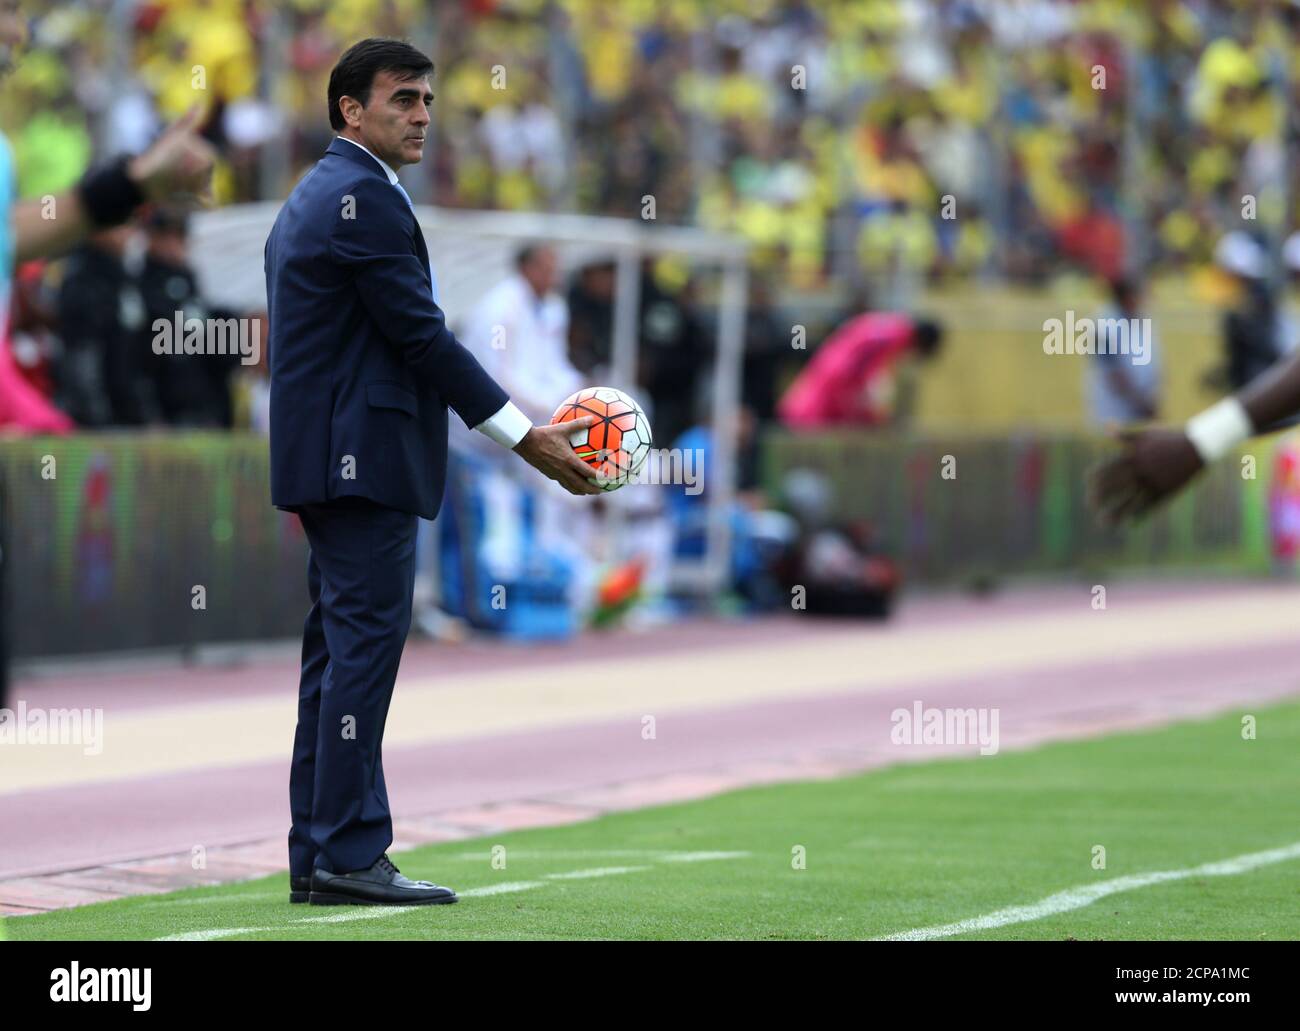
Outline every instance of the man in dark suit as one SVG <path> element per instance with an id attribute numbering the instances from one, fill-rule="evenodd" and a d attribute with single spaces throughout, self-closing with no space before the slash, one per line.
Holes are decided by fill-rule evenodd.
<path id="1" fill-rule="evenodd" d="M 594 470 L 577 458 L 566 437 L 578 424 L 534 427 L 448 329 L 434 298 L 427 247 L 395 168 L 421 160 L 430 117 L 432 63 L 419 50 L 396 39 L 367 39 L 348 49 L 331 73 L 328 90 L 330 122 L 339 135 L 293 190 L 276 219 L 265 248 L 269 324 L 272 503 L 299 514 L 310 545 L 308 584 L 312 604 L 304 629 L 298 722 L 291 770 L 290 901 L 314 903 L 427 904 L 457 901 L 451 889 L 403 877 L 386 856 L 393 834 L 380 753 L 384 726 L 411 612 L 417 517 L 436 517 L 445 481 L 449 406 L 461 418 L 576 494 L 598 494 Z"/>

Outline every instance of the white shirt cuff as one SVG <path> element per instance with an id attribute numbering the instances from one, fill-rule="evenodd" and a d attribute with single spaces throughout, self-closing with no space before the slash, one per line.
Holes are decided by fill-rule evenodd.
<path id="1" fill-rule="evenodd" d="M 492 416 L 474 428 L 504 447 L 512 449 L 524 438 L 533 425 L 532 421 L 518 408 L 508 400 L 503 407 Z"/>

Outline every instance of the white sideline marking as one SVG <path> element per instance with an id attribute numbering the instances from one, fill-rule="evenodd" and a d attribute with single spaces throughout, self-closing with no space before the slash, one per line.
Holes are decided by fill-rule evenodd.
<path id="1" fill-rule="evenodd" d="M 244 928 L 224 928 L 201 930 L 166 936 L 154 939 L 156 941 L 205 941 L 247 933 L 264 931 L 274 929 L 269 927 L 246 927 Z"/>
<path id="2" fill-rule="evenodd" d="M 746 851 L 703 851 L 699 852 L 690 852 L 670 853 L 661 857 L 664 862 L 696 862 L 748 857 L 750 853 Z"/>
<path id="3" fill-rule="evenodd" d="M 642 849 L 555 849 L 535 848 L 531 849 L 508 848 L 508 856 L 512 859 L 528 858 L 533 859 L 587 859 L 601 857 L 662 857 L 671 853 L 664 850 Z M 463 851 L 455 856 L 458 860 L 476 861 L 490 860 L 493 854 L 490 850 Z"/>
<path id="4" fill-rule="evenodd" d="M 304 924 L 332 924 L 380 918 L 429 908 L 422 906 L 373 906 L 348 910 L 324 916 L 301 918 L 289 922 L 288 927 Z M 205 941 L 249 933 L 286 929 L 282 926 L 277 928 L 267 927 L 221 928 L 182 933 L 153 939 L 157 941 Z M 546 881 L 520 881 L 489 885 L 456 892 L 459 898 L 481 897 L 522 891 L 545 886 Z M 595 868 L 542 875 L 549 880 L 570 880 L 594 878 L 648 870 L 649 866 Z M 663 861 L 678 862 L 692 862 L 747 857 L 750 852 L 687 852 L 658 854 Z"/>
<path id="5" fill-rule="evenodd" d="M 526 890 L 542 886 L 542 882 L 534 881 L 526 881 L 522 882 L 503 882 L 498 884 L 479 887 L 456 892 L 460 898 L 472 897 L 483 897 Z"/>
<path id="6" fill-rule="evenodd" d="M 578 850 L 537 848 L 533 849 L 521 849 L 511 848 L 506 851 L 510 859 L 587 859 L 603 857 L 646 858 L 657 861 L 699 861 L 708 859 L 741 858 L 750 856 L 749 851 L 679 851 L 659 849 L 586 849 Z M 490 860 L 493 852 L 486 850 L 461 852 L 455 857 L 462 860 Z"/>
<path id="7" fill-rule="evenodd" d="M 289 922 L 289 926 L 304 924 L 329 924 L 374 919 L 398 914 L 419 907 L 399 906 L 345 906 L 336 912 L 323 916 L 299 918 Z"/>
<path id="8" fill-rule="evenodd" d="M 542 876 L 550 880 L 575 880 L 617 875 L 632 872 L 640 872 L 651 868 L 647 866 L 628 866 L 626 867 L 613 867 L 597 868 L 567 872 L 547 874 Z"/>
<path id="9" fill-rule="evenodd" d="M 949 924 L 915 929 L 879 937 L 873 940 L 927 940 L 1037 920 L 1050 916 L 1082 908 L 1110 895 L 1162 883 L 1204 876 L 1228 876 L 1247 872 L 1260 867 L 1300 857 L 1300 841 L 1291 845 L 1260 852 L 1246 854 L 1181 870 L 1161 871 L 1124 876 L 1065 890 L 1029 905 L 1008 907 L 985 915 Z"/>

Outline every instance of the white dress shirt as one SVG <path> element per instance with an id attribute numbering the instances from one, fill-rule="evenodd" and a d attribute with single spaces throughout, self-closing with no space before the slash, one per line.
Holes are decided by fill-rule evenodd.
<path id="1" fill-rule="evenodd" d="M 568 358 L 568 307 L 564 299 L 552 291 L 541 298 L 518 271 L 503 279 L 478 301 L 465 327 L 462 342 L 509 395 L 529 419 L 545 425 L 562 400 L 582 387 L 582 376 Z"/>
<path id="2" fill-rule="evenodd" d="M 508 399 L 504 406 L 488 419 L 473 428 L 502 446 L 513 449 L 526 435 L 533 425 L 532 421 Z M 340 134 L 339 138 L 353 144 L 371 156 L 382 168 L 391 184 L 399 189 L 409 202 L 409 197 L 401 186 L 396 173 L 389 165 L 358 142 Z M 436 285 L 433 289 L 436 304 Z M 432 283 L 432 269 L 430 269 Z"/>

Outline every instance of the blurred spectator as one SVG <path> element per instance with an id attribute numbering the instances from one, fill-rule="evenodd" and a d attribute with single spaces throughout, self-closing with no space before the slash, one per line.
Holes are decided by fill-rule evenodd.
<path id="1" fill-rule="evenodd" d="M 57 293 L 56 307 L 62 350 L 55 367 L 55 400 L 79 426 L 139 425 L 157 418 L 142 337 L 146 327 L 140 290 L 124 264 L 125 251 L 136 227 L 130 224 L 98 232 L 66 259 Z"/>
<path id="2" fill-rule="evenodd" d="M 845 522 L 833 517 L 834 492 L 828 476 L 811 469 L 795 468 L 786 473 L 782 486 L 782 500 L 797 526 L 797 534 L 778 562 L 777 573 L 784 595 L 798 601 L 798 610 L 816 615 L 888 617 L 902 576 L 898 563 L 881 552 L 873 527 L 865 520 Z"/>
<path id="3" fill-rule="evenodd" d="M 911 416 L 915 391 L 915 364 L 931 360 L 940 350 L 943 332 L 938 323 L 898 313 L 871 312 L 855 317 L 835 330 L 812 355 L 810 361 L 779 401 L 778 412 L 785 425 L 795 428 L 842 425 L 881 427 L 904 424 Z"/>
<path id="4" fill-rule="evenodd" d="M 656 279 L 653 260 L 647 259 L 642 266 L 640 324 L 637 385 L 644 388 L 649 400 L 646 406 L 655 440 L 670 441 L 690 426 L 697 392 L 704 384 L 704 372 L 709 368 L 713 353 L 713 336 L 701 325 L 693 306 L 693 285 L 689 280 L 676 291 L 665 289 Z"/>
<path id="5" fill-rule="evenodd" d="M 742 458 L 738 463 L 739 470 L 736 496 L 723 517 L 730 525 L 731 547 L 726 569 L 727 581 L 748 607 L 756 611 L 771 610 L 788 604 L 788 595 L 783 593 L 778 580 L 778 570 L 797 533 L 793 518 L 771 507 L 753 477 L 745 475 L 747 464 Z M 714 459 L 715 435 L 711 417 L 706 416 L 671 442 L 684 473 L 679 480 L 665 487 L 674 535 L 674 554 L 679 558 L 697 558 L 706 552 L 709 530 L 708 521 L 709 477 L 707 473 Z M 732 427 L 739 456 L 751 451 L 756 423 L 748 409 L 740 408 Z"/>
<path id="6" fill-rule="evenodd" d="M 43 397 L 50 398 L 54 393 L 54 368 L 61 342 L 58 337 L 58 316 L 55 308 L 56 292 L 48 281 L 50 263 L 45 259 L 35 259 L 16 268 L 10 300 L 10 347 L 16 364 L 23 376 Z"/>
<path id="7" fill-rule="evenodd" d="M 462 339 L 492 376 L 535 423 L 547 423 L 558 404 L 582 385 L 582 377 L 568 357 L 569 314 L 565 300 L 555 292 L 559 282 L 558 258 L 553 247 L 533 243 L 520 249 L 515 258 L 516 271 L 487 292 L 469 319 Z"/>
<path id="8" fill-rule="evenodd" d="M 1087 377 L 1090 414 L 1096 425 L 1125 424 L 1157 418 L 1160 407 L 1161 365 L 1160 349 L 1153 322 L 1143 320 L 1144 300 L 1141 282 L 1134 278 L 1119 278 L 1110 283 L 1111 303 L 1099 314 L 1097 322 L 1096 352 L 1092 357 Z"/>
<path id="9" fill-rule="evenodd" d="M 575 366 L 591 380 L 603 379 L 608 370 L 612 355 L 613 307 L 615 280 L 615 267 L 613 262 L 604 261 L 583 265 L 573 279 L 568 292 L 567 301 L 570 314 L 569 354 Z"/>
<path id="10" fill-rule="evenodd" d="M 147 355 L 161 419 L 172 425 L 229 429 L 233 424 L 230 377 L 240 364 L 240 354 L 155 354 L 150 345 L 155 336 L 154 325 L 159 320 L 172 325 L 179 316 L 181 324 L 196 320 L 236 318 L 235 312 L 209 309 L 200 296 L 197 279 L 188 257 L 188 218 L 183 212 L 158 207 L 150 214 L 146 227 L 146 251 L 139 279 L 144 305 L 144 338 L 139 350 Z"/>
<path id="11" fill-rule="evenodd" d="M 568 359 L 568 311 L 564 299 L 555 292 L 559 282 L 558 258 L 553 247 L 538 242 L 521 248 L 515 259 L 516 271 L 484 295 L 466 324 L 461 340 L 532 422 L 546 425 L 561 402 L 584 385 L 581 374 Z M 476 475 L 474 489 L 484 497 L 482 538 L 473 543 L 496 583 L 519 581 L 544 560 L 564 562 L 569 572 L 569 601 L 576 613 L 585 614 L 594 602 L 595 570 L 590 540 L 594 537 L 590 500 L 554 490 L 552 484 L 519 463 L 506 460 L 494 445 L 484 448 L 482 435 L 457 427 L 454 437 L 458 451 L 472 456 Z"/>
<path id="12" fill-rule="evenodd" d="M 765 424 L 775 419 L 777 398 L 795 364 L 793 326 L 779 317 L 776 295 L 770 277 L 759 274 L 752 279 L 746 320 L 741 398 L 743 403 L 760 423 Z"/>
<path id="13" fill-rule="evenodd" d="M 1278 339 L 1279 321 L 1271 285 L 1268 279 L 1268 259 L 1261 245 L 1247 233 L 1238 231 L 1224 236 L 1215 247 L 1215 260 L 1220 270 L 1232 279 L 1235 290 L 1233 305 L 1224 318 L 1223 329 L 1226 354 L 1226 388 L 1235 392 L 1276 362 L 1280 352 Z"/>
<path id="14" fill-rule="evenodd" d="M 601 0 L 440 4 L 433 47 L 441 86 L 432 155 L 410 184 L 415 198 L 453 207 L 583 211 L 635 218 L 652 195 L 660 222 L 688 222 L 739 233 L 752 244 L 755 266 L 799 290 L 866 275 L 897 308 L 925 278 L 999 271 L 1038 281 L 1077 268 L 1113 279 L 1135 252 L 1159 270 L 1207 260 L 1216 238 L 1240 220 L 1240 197 L 1300 197 L 1300 168 L 1282 150 L 1286 113 L 1300 98 L 1300 7 L 1243 0 L 1025 0 L 922 0 L 901 4 L 838 0 L 746 4 L 733 0 L 611 5 Z M 0 120 L 11 129 L 26 196 L 38 195 L 80 174 L 93 141 L 110 150 L 138 149 L 158 119 L 179 113 L 200 89 L 210 102 L 209 134 L 222 152 L 216 187 L 222 202 L 281 197 L 324 147 L 317 102 L 334 56 L 360 35 L 425 32 L 424 6 L 412 0 L 296 0 L 169 0 L 128 5 L 127 40 L 117 39 L 113 4 L 33 4 L 34 32 L 42 46 L 15 74 L 0 104 Z M 131 54 L 131 78 L 108 84 L 117 50 Z"/>
<path id="15" fill-rule="evenodd" d="M 1300 348 L 1300 312 L 1292 300 L 1279 315 L 1278 346 L 1281 355 L 1291 354 Z M 1300 280 L 1300 231 L 1290 234 L 1285 242 L 1282 251 L 1283 264 L 1285 269 L 1288 294 L 1294 294 L 1294 288 Z"/>
<path id="16" fill-rule="evenodd" d="M 269 338 L 269 320 L 265 310 L 254 313 L 251 318 L 259 324 L 257 339 L 262 342 L 257 363 L 251 366 L 241 366 L 235 381 L 234 388 L 236 414 L 235 419 L 236 425 L 262 435 L 269 435 L 270 388 L 269 365 L 269 348 L 265 346 Z"/>

